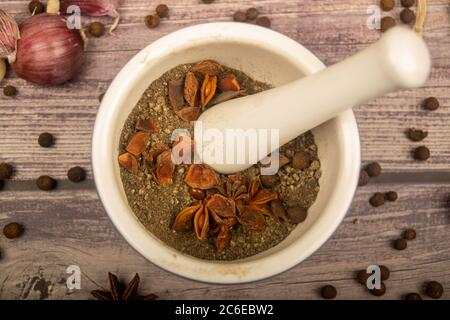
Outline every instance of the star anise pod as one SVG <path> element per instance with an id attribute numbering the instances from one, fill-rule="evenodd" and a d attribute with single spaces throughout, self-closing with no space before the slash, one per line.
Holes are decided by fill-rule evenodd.
<path id="1" fill-rule="evenodd" d="M 138 290 L 140 279 L 139 275 L 136 273 L 132 280 L 128 284 L 126 287 L 118 280 L 117 276 L 109 272 L 108 275 L 110 286 L 110 292 L 106 291 L 99 290 L 95 290 L 91 291 L 92 296 L 98 300 L 154 300 L 158 298 L 158 295 L 152 294 L 142 296 L 138 294 Z"/>

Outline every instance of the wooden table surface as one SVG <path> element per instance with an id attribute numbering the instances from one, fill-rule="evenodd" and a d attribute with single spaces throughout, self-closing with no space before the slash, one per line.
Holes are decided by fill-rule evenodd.
<path id="1" fill-rule="evenodd" d="M 15 98 L 0 97 L 0 160 L 14 164 L 17 173 L 0 194 L 0 227 L 14 220 L 27 226 L 23 237 L 12 241 L 0 236 L 0 299 L 90 299 L 90 290 L 107 286 L 107 271 L 112 271 L 126 281 L 137 271 L 142 277 L 142 292 L 153 292 L 165 299 L 271 299 L 316 299 L 321 285 L 332 284 L 338 288 L 338 299 L 378 299 L 368 294 L 354 279 L 354 272 L 373 264 L 384 264 L 390 268 L 391 276 L 387 283 L 386 299 L 398 299 L 407 292 L 422 292 L 423 282 L 436 279 L 445 286 L 444 298 L 450 298 L 450 214 L 447 200 L 450 193 L 450 125 L 450 13 L 448 0 L 428 0 L 428 16 L 424 37 L 429 45 L 433 60 L 432 76 L 423 88 L 389 95 L 354 108 L 361 134 L 363 163 L 380 161 L 384 173 L 367 186 L 359 188 L 347 216 L 335 233 L 314 255 L 293 269 L 266 280 L 248 284 L 228 286 L 204 284 L 184 279 L 164 271 L 149 262 L 132 249 L 111 224 L 96 193 L 92 177 L 90 157 L 91 135 L 99 102 L 97 97 L 104 92 L 116 74 L 139 50 L 160 37 L 186 26 L 213 21 L 229 21 L 235 10 L 255 6 L 271 18 L 273 28 L 303 44 L 329 66 L 362 49 L 379 38 L 379 32 L 366 28 L 367 7 L 379 3 L 375 0 L 269 0 L 251 1 L 216 0 L 214 4 L 206 5 L 199 0 L 165 0 L 170 8 L 170 19 L 163 21 L 157 29 L 148 30 L 143 23 L 144 15 L 151 13 L 157 2 L 146 0 L 123 0 L 120 10 L 122 21 L 115 37 L 107 36 L 91 40 L 82 72 L 74 81 L 58 87 L 42 87 L 23 81 L 10 71 L 0 87 L 10 84 L 18 87 L 19 93 Z M 403 132 L 410 126 L 429 130 L 429 137 L 423 142 L 431 149 L 431 158 L 425 162 L 417 162 L 411 159 L 411 149 L 418 144 L 409 141 Z M 407 226 L 417 229 L 417 238 L 403 251 L 393 250 L 390 244 Z M 72 264 L 79 265 L 82 271 L 81 290 L 70 291 L 65 287 L 66 267 Z M 399 195 L 398 201 L 373 209 L 367 202 L 372 193 L 396 190 Z M 21 21 L 28 16 L 26 0 L 2 0 L 0 6 Z M 60 180 L 58 190 L 49 193 L 37 190 L 34 179 L 43 174 L 48 174 Z M 67 169 L 78 164 L 88 170 L 88 180 L 79 184 L 69 183 L 66 178 Z M 45 150 L 37 145 L 37 136 L 44 131 L 52 132 L 57 139 L 54 147 Z M 420 106 L 421 100 L 429 96 L 437 96 L 443 106 L 434 112 L 424 111 Z M 400 4 L 392 13 L 398 18 Z M 110 24 L 112 19 L 99 19 Z M 359 224 L 352 223 L 357 218 L 361 220 Z"/>

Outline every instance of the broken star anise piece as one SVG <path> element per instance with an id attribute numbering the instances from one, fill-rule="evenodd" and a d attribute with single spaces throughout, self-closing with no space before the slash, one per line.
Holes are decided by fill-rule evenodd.
<path id="1" fill-rule="evenodd" d="M 189 169 L 187 174 L 185 178 L 185 182 L 192 188 L 200 189 L 204 190 L 211 189 L 219 185 L 220 181 L 220 177 L 212 168 L 205 164 L 192 164 Z"/>
<path id="2" fill-rule="evenodd" d="M 140 279 L 139 275 L 136 273 L 132 280 L 128 284 L 125 288 L 122 283 L 120 283 L 116 275 L 109 272 L 108 275 L 110 287 L 110 292 L 106 291 L 99 290 L 95 290 L 91 291 L 92 296 L 98 300 L 154 300 L 159 299 L 157 295 L 153 294 L 142 296 L 138 294 L 138 290 Z"/>
<path id="3" fill-rule="evenodd" d="M 219 194 L 215 194 L 211 196 L 207 202 L 207 206 L 209 210 L 210 211 L 216 215 L 222 218 L 231 218 L 236 217 L 236 209 L 234 201 Z"/>
<path id="4" fill-rule="evenodd" d="M 210 102 L 208 106 L 209 107 L 213 106 L 217 104 L 222 103 L 235 98 L 246 96 L 247 94 L 245 90 L 242 90 L 238 91 L 225 91 L 221 93 L 216 95 Z"/>
<path id="5" fill-rule="evenodd" d="M 184 209 L 178 213 L 172 226 L 172 229 L 178 232 L 186 232 L 192 230 L 193 222 L 194 217 L 196 213 L 204 204 L 202 203 L 196 203 Z"/>
<path id="6" fill-rule="evenodd" d="M 157 157 L 163 152 L 169 149 L 166 145 L 159 143 L 155 143 L 145 157 L 145 162 L 149 164 L 150 165 L 155 165 Z"/>
<path id="7" fill-rule="evenodd" d="M 174 111 L 176 112 L 182 109 L 184 105 L 184 83 L 183 79 L 177 79 L 169 81 L 168 90 L 169 101 Z"/>
<path id="8" fill-rule="evenodd" d="M 138 170 L 138 164 L 137 160 L 134 155 L 131 154 L 127 152 L 122 154 L 121 154 L 118 159 L 120 165 L 130 171 L 131 173 L 136 174 L 137 174 Z"/>
<path id="9" fill-rule="evenodd" d="M 220 90 L 225 91 L 240 91 L 240 86 L 236 77 L 234 74 L 228 74 L 220 80 L 219 85 Z"/>
<path id="10" fill-rule="evenodd" d="M 144 152 L 148 144 L 149 140 L 149 135 L 147 132 L 141 131 L 137 131 L 139 132 L 134 133 L 132 137 L 130 139 L 126 147 L 126 151 L 127 151 L 135 156 L 138 156 Z"/>
<path id="11" fill-rule="evenodd" d="M 212 60 L 204 60 L 194 65 L 190 70 L 192 72 L 199 73 L 203 75 L 209 74 L 211 76 L 218 76 L 221 72 L 222 74 L 223 70 L 222 66 L 218 63 Z"/>
<path id="12" fill-rule="evenodd" d="M 159 129 L 154 119 L 152 118 L 148 118 L 144 119 L 139 119 L 136 124 L 136 129 L 138 130 L 145 131 L 151 133 L 155 133 L 159 132 Z"/>
<path id="13" fill-rule="evenodd" d="M 173 183 L 173 174 L 175 167 L 172 157 L 172 153 L 171 150 L 165 150 L 161 154 L 157 156 L 156 167 L 153 172 L 154 176 L 156 180 L 161 186 L 165 186 L 169 185 Z"/>
<path id="14" fill-rule="evenodd" d="M 175 112 L 182 120 L 189 121 L 193 121 L 197 120 L 198 116 L 200 115 L 200 111 L 201 111 L 199 107 L 185 107 Z"/>
<path id="15" fill-rule="evenodd" d="M 197 101 L 199 86 L 199 82 L 198 80 L 193 72 L 188 72 L 186 75 L 185 79 L 184 88 L 184 97 L 187 102 L 191 107 L 195 107 L 197 105 Z"/>
<path id="16" fill-rule="evenodd" d="M 262 188 L 261 182 L 258 176 L 252 179 L 248 192 L 249 197 L 248 204 L 254 208 L 260 211 L 262 214 L 273 217 L 273 213 L 271 211 L 269 207 L 269 203 L 273 200 L 278 199 L 278 194 L 275 192 L 268 189 Z"/>
<path id="17" fill-rule="evenodd" d="M 200 98 L 201 106 L 204 107 L 210 102 L 215 94 L 217 87 L 217 76 L 211 76 L 208 74 L 206 74 L 203 81 L 202 87 L 200 93 Z"/>
<path id="18" fill-rule="evenodd" d="M 251 230 L 259 231 L 263 230 L 266 226 L 266 221 L 261 213 L 258 209 L 253 206 L 244 206 L 240 209 L 240 213 L 238 219 L 239 223 L 243 225 L 246 229 Z"/>
<path id="19" fill-rule="evenodd" d="M 216 240 L 216 249 L 219 253 L 224 251 L 224 250 L 228 245 L 231 239 L 231 230 L 237 223 L 237 219 L 233 218 L 228 219 L 224 220 L 222 224 L 220 224 L 219 229 Z"/>

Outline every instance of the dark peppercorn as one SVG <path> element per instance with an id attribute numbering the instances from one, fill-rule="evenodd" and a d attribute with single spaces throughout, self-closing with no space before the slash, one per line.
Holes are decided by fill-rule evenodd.
<path id="1" fill-rule="evenodd" d="M 294 169 L 303 170 L 309 167 L 310 163 L 310 157 L 308 153 L 304 152 L 299 152 L 295 153 L 292 159 L 292 163 L 291 164 Z"/>
<path id="2" fill-rule="evenodd" d="M 2 190 L 3 189 L 5 184 L 3 180 L 0 180 L 0 190 Z"/>
<path id="3" fill-rule="evenodd" d="M 71 181 L 76 183 L 79 182 L 83 181 L 86 177 L 86 175 L 85 170 L 78 166 L 75 167 L 72 167 L 68 172 L 68 179 Z"/>
<path id="4" fill-rule="evenodd" d="M 434 111 L 438 109 L 440 105 L 439 101 L 437 98 L 433 97 L 428 97 L 430 98 L 425 99 L 423 105 L 424 109 L 431 111 Z"/>
<path id="5" fill-rule="evenodd" d="M 430 158 L 430 153 L 429 149 L 425 146 L 420 146 L 414 150 L 414 155 L 413 153 L 414 159 L 421 161 L 424 161 Z"/>
<path id="6" fill-rule="evenodd" d="M 39 14 L 44 12 L 45 10 L 45 6 L 38 0 L 34 0 L 30 2 L 28 6 L 30 14 Z"/>
<path id="7" fill-rule="evenodd" d="M 6 225 L 5 225 L 3 229 L 3 233 L 5 237 L 9 239 L 13 239 L 19 237 L 23 234 L 24 229 L 23 226 L 17 223 L 10 223 Z"/>
<path id="8" fill-rule="evenodd" d="M 385 194 L 386 201 L 387 200 L 392 202 L 397 200 L 398 199 L 398 195 L 397 192 L 393 191 L 390 191 Z"/>
<path id="9" fill-rule="evenodd" d="M 403 238 L 406 240 L 414 240 L 416 237 L 416 231 L 414 229 L 410 228 L 409 228 L 404 231 Z"/>
<path id="10" fill-rule="evenodd" d="M 202 0 L 202 2 L 206 4 L 210 4 L 214 2 L 214 0 Z"/>
<path id="11" fill-rule="evenodd" d="M 381 18 L 381 23 L 380 28 L 381 32 L 385 32 L 396 25 L 396 23 L 395 19 L 389 16 L 388 16 Z"/>
<path id="12" fill-rule="evenodd" d="M 380 270 L 380 277 L 382 281 L 388 280 L 390 275 L 390 271 L 386 266 L 382 265 L 379 266 Z"/>
<path id="13" fill-rule="evenodd" d="M 278 181 L 278 177 L 275 175 L 261 175 L 260 178 L 262 185 L 266 188 L 271 188 L 275 186 Z"/>
<path id="14" fill-rule="evenodd" d="M 376 288 L 369 290 L 369 293 L 375 296 L 380 297 L 378 296 L 383 296 L 386 292 L 386 287 L 384 283 L 382 281 L 379 289 Z"/>
<path id="15" fill-rule="evenodd" d="M 374 207 L 378 207 L 384 204 L 385 202 L 385 195 L 382 193 L 376 192 L 370 199 L 369 201 L 372 206 Z"/>
<path id="16" fill-rule="evenodd" d="M 366 170 L 361 170 L 360 173 L 358 185 L 360 186 L 364 186 L 368 184 L 369 180 L 370 179 L 368 174 Z"/>
<path id="17" fill-rule="evenodd" d="M 407 245 L 407 241 L 404 239 L 398 238 L 400 239 L 395 240 L 393 243 L 394 248 L 397 250 L 402 250 L 406 249 Z"/>
<path id="18" fill-rule="evenodd" d="M 160 20 L 159 16 L 155 15 L 147 15 L 145 18 L 145 24 L 146 24 L 148 28 L 155 28 L 159 25 L 160 21 Z"/>
<path id="19" fill-rule="evenodd" d="M 393 9 L 395 5 L 395 0 L 381 0 L 380 2 L 380 6 L 383 11 L 389 11 Z"/>
<path id="20" fill-rule="evenodd" d="M 53 140 L 53 135 L 47 132 L 46 132 L 39 134 L 38 142 L 41 147 L 43 147 L 47 148 L 53 145 L 54 139 Z"/>
<path id="21" fill-rule="evenodd" d="M 262 17 L 258 17 L 255 22 L 256 24 L 263 27 L 270 28 L 271 26 L 271 20 L 266 16 L 260 16 Z"/>
<path id="22" fill-rule="evenodd" d="M 47 191 L 51 190 L 55 188 L 57 183 L 54 179 L 48 176 L 41 176 L 37 179 L 36 183 L 39 189 Z"/>
<path id="23" fill-rule="evenodd" d="M 416 17 L 415 13 L 410 9 L 408 8 L 406 8 L 402 10 L 400 14 L 400 18 L 403 23 L 408 24 L 412 23 L 415 21 Z"/>
<path id="24" fill-rule="evenodd" d="M 358 271 L 357 276 L 357 281 L 361 284 L 365 286 L 367 286 L 367 281 L 370 276 L 371 275 L 367 273 L 366 270 L 360 270 L 362 271 Z"/>
<path id="25" fill-rule="evenodd" d="M 375 162 L 368 164 L 365 169 L 369 176 L 370 177 L 376 177 L 380 175 L 382 170 L 382 169 L 379 163 Z"/>
<path id="26" fill-rule="evenodd" d="M 0 180 L 4 180 L 12 178 L 11 177 L 13 172 L 13 168 L 10 164 L 6 163 L 1 163 L 0 166 Z"/>
<path id="27" fill-rule="evenodd" d="M 337 295 L 337 290 L 334 286 L 330 285 L 327 285 L 321 288 L 321 296 L 325 299 L 334 299 Z"/>
<path id="28" fill-rule="evenodd" d="M 157 14 L 160 18 L 167 18 L 169 14 L 169 9 L 167 5 L 163 4 L 159 4 L 156 8 L 156 10 L 155 10 Z"/>
<path id="29" fill-rule="evenodd" d="M 92 22 L 89 26 L 89 33 L 95 37 L 100 37 L 104 35 L 105 29 L 103 23 L 96 21 L 97 22 Z"/>
<path id="30" fill-rule="evenodd" d="M 401 5 L 406 8 L 410 8 L 411 7 L 415 4 L 415 0 L 401 0 Z"/>
<path id="31" fill-rule="evenodd" d="M 233 20 L 237 22 L 245 22 L 247 20 L 246 13 L 242 11 L 236 11 L 233 16 Z"/>
<path id="32" fill-rule="evenodd" d="M 303 222 L 307 217 L 307 210 L 299 206 L 294 206 L 296 207 L 290 207 L 287 211 L 288 216 L 289 218 L 292 222 L 297 224 Z"/>
<path id="33" fill-rule="evenodd" d="M 410 140 L 416 142 L 421 141 L 427 137 L 429 132 L 425 131 L 419 129 L 411 128 L 407 130 L 407 135 Z"/>
<path id="34" fill-rule="evenodd" d="M 249 8 L 246 12 L 246 16 L 248 20 L 253 20 L 257 18 L 259 14 L 259 13 L 258 9 L 257 9 L 253 7 L 251 8 Z"/>
<path id="35" fill-rule="evenodd" d="M 404 300 L 422 300 L 422 297 L 417 293 L 409 293 L 404 296 Z"/>
<path id="36" fill-rule="evenodd" d="M 194 199 L 198 200 L 202 200 L 206 198 L 206 194 L 204 190 L 199 189 L 195 188 L 189 188 L 189 193 Z"/>
<path id="37" fill-rule="evenodd" d="M 440 283 L 435 281 L 430 281 L 432 282 L 427 283 L 426 288 L 426 294 L 430 297 L 434 299 L 438 299 L 442 297 L 444 291 L 443 287 Z"/>
<path id="38" fill-rule="evenodd" d="M 17 89 L 13 86 L 9 85 L 5 87 L 4 86 L 3 92 L 5 96 L 12 97 L 16 95 L 17 93 Z"/>

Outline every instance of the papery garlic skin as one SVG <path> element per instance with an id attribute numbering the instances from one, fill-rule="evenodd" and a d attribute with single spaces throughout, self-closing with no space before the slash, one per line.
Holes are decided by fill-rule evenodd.
<path id="1" fill-rule="evenodd" d="M 0 58 L 7 58 L 10 63 L 15 61 L 17 46 L 17 42 L 20 37 L 19 29 L 17 24 L 14 18 L 4 11 L 0 9 Z"/>
<path id="2" fill-rule="evenodd" d="M 78 6 L 80 9 L 81 15 L 92 16 L 106 16 L 117 17 L 118 15 L 117 9 L 119 4 L 119 0 L 60 0 L 61 10 L 62 15 L 68 14 L 67 9 L 68 8 L 73 5 Z"/>
<path id="3" fill-rule="evenodd" d="M 0 84 L 1 82 L 4 78 L 6 73 L 6 64 L 5 59 L 0 59 Z"/>
<path id="4" fill-rule="evenodd" d="M 26 80 L 39 84 L 61 84 L 71 79 L 77 74 L 81 67 L 83 60 L 83 42 L 78 30 L 72 30 L 68 29 L 66 20 L 61 16 L 52 14 L 42 13 L 29 18 L 22 23 L 20 27 L 21 40 L 18 40 L 16 61 L 11 65 L 18 76 Z"/>

